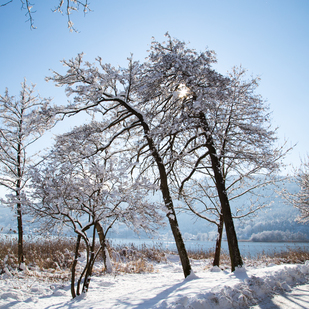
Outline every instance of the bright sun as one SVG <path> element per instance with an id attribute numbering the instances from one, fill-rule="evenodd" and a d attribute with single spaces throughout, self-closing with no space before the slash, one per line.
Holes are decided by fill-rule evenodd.
<path id="1" fill-rule="evenodd" d="M 183 98 L 187 96 L 189 92 L 189 89 L 186 85 L 182 84 L 179 86 L 179 91 L 178 91 L 180 99 L 181 98 Z"/>

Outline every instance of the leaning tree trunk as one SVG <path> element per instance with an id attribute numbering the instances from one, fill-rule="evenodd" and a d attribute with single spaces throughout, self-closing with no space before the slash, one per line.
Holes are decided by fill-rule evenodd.
<path id="1" fill-rule="evenodd" d="M 205 132 L 206 136 L 206 146 L 209 152 L 212 168 L 214 174 L 216 187 L 218 193 L 222 211 L 223 219 L 225 225 L 230 256 L 231 262 L 231 268 L 233 272 L 237 266 L 242 266 L 243 264 L 239 249 L 238 242 L 234 225 L 229 202 L 225 186 L 225 182 L 222 173 L 219 158 L 218 158 L 214 144 L 206 118 L 204 113 L 200 112 L 198 116 L 202 127 Z"/>
<path id="2" fill-rule="evenodd" d="M 219 268 L 220 263 L 221 245 L 222 241 L 223 227 L 224 223 L 223 220 L 223 216 L 224 215 L 220 214 L 220 219 L 218 227 L 218 232 L 216 242 L 215 252 L 214 257 L 213 266 L 218 266 Z"/>
<path id="3" fill-rule="evenodd" d="M 162 193 L 164 202 L 166 207 L 167 207 L 168 211 L 167 215 L 169 222 L 175 241 L 185 277 L 189 276 L 191 272 L 191 267 L 190 263 L 185 246 L 179 227 L 174 207 L 172 199 L 170 193 L 168 185 L 168 180 L 166 170 L 161 158 L 157 150 L 154 146 L 153 140 L 147 135 L 148 144 L 156 163 L 159 170 L 160 180 L 160 189 Z"/>
<path id="4" fill-rule="evenodd" d="M 150 133 L 150 129 L 142 114 L 131 106 L 126 102 L 122 100 L 117 98 L 117 101 L 130 112 L 137 117 L 140 123 L 143 128 L 144 132 L 148 145 L 150 151 L 155 161 L 159 171 L 160 183 L 160 187 L 165 205 L 168 211 L 167 215 L 169 222 L 175 241 L 180 259 L 185 277 L 189 276 L 191 272 L 191 266 L 182 236 L 179 227 L 172 199 L 170 193 L 168 183 L 168 179 L 166 171 L 165 166 L 152 138 L 149 133 Z"/>

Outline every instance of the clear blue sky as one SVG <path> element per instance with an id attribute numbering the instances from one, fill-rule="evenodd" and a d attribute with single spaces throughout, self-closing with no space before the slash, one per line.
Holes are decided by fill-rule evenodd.
<path id="1" fill-rule="evenodd" d="M 1 94 L 8 87 L 11 95 L 18 94 L 24 76 L 30 82 L 37 84 L 37 89 L 43 97 L 55 97 L 55 102 L 64 104 L 66 99 L 61 88 L 57 88 L 51 83 L 46 83 L 43 78 L 50 74 L 49 69 L 64 72 L 59 60 L 75 57 L 78 52 L 85 52 L 87 60 L 92 62 L 96 56 L 101 56 L 105 62 L 109 62 L 115 65 L 125 65 L 126 59 L 132 51 L 136 60 L 143 60 L 153 36 L 160 41 L 164 41 L 164 33 L 169 32 L 172 36 L 189 43 L 192 48 L 203 50 L 207 47 L 217 53 L 218 63 L 215 68 L 223 74 L 235 65 L 243 65 L 249 72 L 262 78 L 258 92 L 268 101 L 273 112 L 273 125 L 279 127 L 278 135 L 282 139 L 287 138 L 290 144 L 299 143 L 285 162 L 298 166 L 301 157 L 309 153 L 309 82 L 309 0 L 272 0 L 268 1 L 258 0 L 177 0 L 91 0 L 90 5 L 92 11 L 84 17 L 82 12 L 72 13 L 72 19 L 79 33 L 70 33 L 66 27 L 66 17 L 50 11 L 58 2 L 33 0 L 36 12 L 33 16 L 37 30 L 30 30 L 19 0 L 14 0 L 12 4 L 0 8 L 0 90 Z M 58 127 L 57 131 L 61 132 L 62 128 Z"/>

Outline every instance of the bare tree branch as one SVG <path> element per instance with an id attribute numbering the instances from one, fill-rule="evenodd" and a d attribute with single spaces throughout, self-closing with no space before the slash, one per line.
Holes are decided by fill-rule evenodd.
<path id="1" fill-rule="evenodd" d="M 72 12 L 77 11 L 79 11 L 81 6 L 84 15 L 91 11 L 89 7 L 88 0 L 78 1 L 80 0 L 58 0 L 59 2 L 58 6 L 51 11 L 56 12 L 58 12 L 67 16 L 67 24 L 70 31 L 74 31 L 77 32 L 77 30 L 73 25 L 73 23 L 71 17 Z M 26 11 L 26 12 L 25 16 L 28 18 L 27 21 L 30 25 L 30 29 L 36 29 L 36 28 L 34 24 L 33 14 L 37 12 L 32 10 L 35 4 L 32 3 L 28 0 L 20 0 L 20 1 L 22 5 L 21 9 Z M 11 0 L 1 4 L 0 3 L 0 7 L 4 7 L 13 2 L 13 0 Z M 64 10 L 62 9 L 65 8 Z"/>

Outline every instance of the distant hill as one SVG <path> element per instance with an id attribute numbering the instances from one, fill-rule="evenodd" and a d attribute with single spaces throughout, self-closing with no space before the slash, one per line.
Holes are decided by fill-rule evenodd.
<path id="1" fill-rule="evenodd" d="M 259 211 L 253 216 L 234 221 L 238 238 L 240 240 L 263 241 L 309 241 L 309 224 L 301 224 L 295 221 L 299 214 L 298 210 L 290 205 L 285 204 L 281 197 L 276 194 L 274 186 L 270 186 L 256 191 L 256 195 L 264 194 L 268 198 L 260 198 L 260 203 L 267 204 L 272 201 L 272 205 Z M 217 230 L 215 225 L 196 217 L 191 213 L 182 211 L 178 214 L 178 218 L 180 229 L 185 239 L 208 240 L 214 240 L 216 237 Z M 16 229 L 16 217 L 13 210 L 2 206 L 0 218 L 0 233 L 13 233 Z M 138 236 L 124 225 L 120 224 L 111 230 L 109 237 L 131 238 L 138 237 L 142 238 L 151 237 L 142 232 Z M 251 203 L 247 196 L 244 196 L 231 202 L 232 211 Z M 24 234 L 31 234 L 37 226 L 37 223 L 30 223 L 31 218 L 25 216 L 24 221 Z M 161 239 L 172 238 L 170 229 L 167 223 L 166 227 L 158 229 L 158 233 Z M 293 182 L 284 184 L 289 191 L 299 190 Z M 151 198 L 160 200 L 160 195 Z M 152 235 L 157 239 L 158 235 Z"/>
<path id="2" fill-rule="evenodd" d="M 277 194 L 278 189 L 271 185 L 255 191 L 256 195 L 265 195 L 266 197 L 260 197 L 258 202 L 262 205 L 267 205 L 272 202 L 270 206 L 264 208 L 249 217 L 234 220 L 238 239 L 242 240 L 261 241 L 309 241 L 309 224 L 300 224 L 294 220 L 299 216 L 299 210 L 285 203 L 281 196 Z M 203 239 L 213 240 L 216 236 L 216 226 L 211 225 L 204 220 L 197 218 L 191 218 L 191 216 L 182 213 L 179 217 L 180 226 L 182 231 L 192 234 L 192 238 Z M 238 208 L 249 205 L 250 201 L 246 195 L 231 202 L 232 211 Z M 291 192 L 299 190 L 296 184 L 287 182 L 281 185 Z"/>

